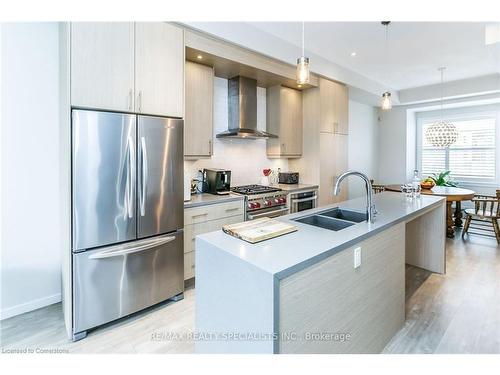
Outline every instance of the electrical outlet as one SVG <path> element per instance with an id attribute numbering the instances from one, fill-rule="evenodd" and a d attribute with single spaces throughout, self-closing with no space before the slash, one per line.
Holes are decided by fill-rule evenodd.
<path id="1" fill-rule="evenodd" d="M 361 247 L 358 247 L 354 249 L 354 268 L 357 268 L 361 266 Z"/>

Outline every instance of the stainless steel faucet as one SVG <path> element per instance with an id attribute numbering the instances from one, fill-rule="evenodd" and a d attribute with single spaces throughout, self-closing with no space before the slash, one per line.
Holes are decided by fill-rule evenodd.
<path id="1" fill-rule="evenodd" d="M 367 211 L 368 221 L 372 224 L 375 220 L 376 211 L 375 206 L 373 203 L 373 197 L 372 186 L 370 181 L 368 177 L 364 174 L 360 172 L 356 171 L 347 171 L 340 175 L 337 179 L 334 189 L 334 195 L 338 195 L 340 189 L 340 185 L 343 179 L 350 175 L 354 175 L 362 178 L 365 182 L 366 191 L 367 195 Z"/>

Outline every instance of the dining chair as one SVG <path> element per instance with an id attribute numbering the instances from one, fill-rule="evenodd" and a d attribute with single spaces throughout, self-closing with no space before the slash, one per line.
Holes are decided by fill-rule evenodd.
<path id="1" fill-rule="evenodd" d="M 462 233 L 462 238 L 464 238 L 466 234 L 475 234 L 492 237 L 495 237 L 498 243 L 500 244 L 500 230 L 498 220 L 500 217 L 500 188 L 496 192 L 496 196 L 480 195 L 475 195 L 472 200 L 474 203 L 474 209 L 465 209 L 466 218 Z M 488 234 L 493 231 L 494 235 Z M 471 229 L 476 230 L 476 232 L 469 230 Z"/>

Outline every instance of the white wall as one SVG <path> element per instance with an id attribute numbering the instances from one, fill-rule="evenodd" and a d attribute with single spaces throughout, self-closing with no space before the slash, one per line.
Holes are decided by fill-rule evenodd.
<path id="1" fill-rule="evenodd" d="M 413 171 L 416 167 L 416 113 L 424 111 L 438 110 L 441 105 L 437 102 L 432 103 L 420 104 L 393 107 L 392 110 L 387 112 L 379 110 L 379 141 L 378 145 L 379 173 L 379 181 L 383 184 L 398 184 L 409 181 L 413 175 Z M 456 108 L 454 109 L 500 103 L 500 94 L 493 94 L 469 98 L 453 99 L 444 101 L 443 108 Z M 491 194 L 495 189 L 484 190 L 477 186 L 462 186 L 476 191 Z"/>
<path id="2" fill-rule="evenodd" d="M 4 318 L 37 308 L 60 300 L 60 256 L 59 249 L 58 136 L 58 27 L 56 23 L 1 24 L 1 130 L 1 175 L 2 181 L 1 204 L 1 279 L 0 318 Z"/>
<path id="3" fill-rule="evenodd" d="M 217 168 L 228 169 L 232 171 L 232 177 L 231 186 L 259 183 L 263 168 L 269 168 L 274 169 L 281 168 L 283 172 L 288 169 L 288 163 L 287 159 L 268 159 L 266 155 L 266 140 L 236 139 L 223 139 L 215 138 L 215 135 L 228 129 L 228 103 L 227 80 L 216 77 L 214 81 L 214 125 L 213 156 L 208 159 L 200 159 L 196 161 L 185 161 L 184 166 L 187 173 L 193 178 L 197 176 L 197 170 L 205 168 Z M 266 89 L 257 87 L 257 128 L 266 131 Z"/>
<path id="4" fill-rule="evenodd" d="M 387 112 L 379 110 L 379 120 L 378 155 L 378 161 L 379 165 L 378 172 L 378 182 L 382 184 L 399 184 L 406 181 L 407 173 L 407 108 L 404 106 L 398 106 Z"/>
<path id="5" fill-rule="evenodd" d="M 377 109 L 372 106 L 349 100 L 349 130 L 348 153 L 348 166 L 349 170 L 355 170 L 363 172 L 370 178 L 378 182 L 378 132 Z M 349 186 L 349 198 L 351 199 L 365 195 L 365 187 L 363 181 L 351 179 Z"/>

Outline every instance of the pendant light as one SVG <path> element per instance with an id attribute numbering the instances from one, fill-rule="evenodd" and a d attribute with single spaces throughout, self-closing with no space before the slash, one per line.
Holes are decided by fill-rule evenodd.
<path id="1" fill-rule="evenodd" d="M 309 58 L 305 56 L 305 37 L 304 39 L 305 31 L 305 24 L 306 23 L 302 22 L 302 53 L 301 57 L 297 59 L 297 84 L 301 85 L 309 83 L 310 75 L 309 62 Z"/>
<path id="2" fill-rule="evenodd" d="M 434 123 L 429 127 L 427 129 L 425 135 L 427 140 L 432 146 L 441 148 L 448 147 L 456 142 L 458 137 L 458 132 L 454 124 L 448 122 L 443 119 L 443 78 L 445 67 L 442 67 L 438 69 L 441 75 L 441 101 L 440 116 L 440 120 Z"/>
<path id="3" fill-rule="evenodd" d="M 385 111 L 392 109 L 392 102 L 391 95 L 390 91 L 387 91 L 382 94 L 381 108 Z M 388 29 L 390 22 L 391 21 L 382 21 L 381 24 L 386 27 L 385 28 L 385 51 L 386 59 L 388 59 Z"/>

